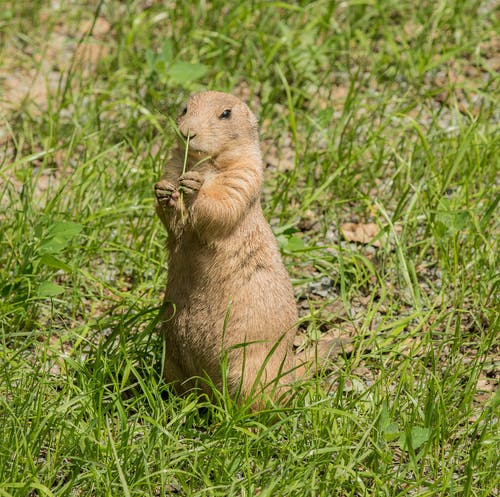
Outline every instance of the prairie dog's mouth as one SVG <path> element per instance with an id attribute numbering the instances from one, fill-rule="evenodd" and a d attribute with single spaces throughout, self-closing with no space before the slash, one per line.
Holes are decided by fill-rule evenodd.
<path id="1" fill-rule="evenodd" d="M 190 155 L 194 155 L 198 156 L 203 154 L 206 153 L 205 151 L 196 147 L 196 145 L 191 144 L 191 141 L 189 144 L 188 150 L 188 154 Z"/>
<path id="2" fill-rule="evenodd" d="M 197 144 L 197 140 L 192 140 L 198 135 L 196 134 L 189 136 L 189 142 L 186 135 L 179 136 L 178 142 L 178 146 L 182 153 L 182 154 L 186 154 L 186 148 L 187 150 L 187 155 L 190 159 L 190 161 L 194 161 L 197 163 L 201 161 L 209 160 L 213 156 L 198 143 Z"/>
<path id="3" fill-rule="evenodd" d="M 198 163 L 210 159 L 211 155 L 207 151 L 200 149 L 195 145 L 189 142 L 189 146 L 187 149 L 187 156 L 191 162 Z M 186 151 L 186 143 L 180 145 L 184 154 Z"/>
<path id="4" fill-rule="evenodd" d="M 188 142 L 188 137 L 184 135 L 183 134 L 181 139 L 179 136 L 178 143 L 180 148 L 186 150 L 184 149 L 188 148 L 188 153 L 201 153 L 204 151 L 197 147 L 196 143 L 193 143 L 193 139 L 197 136 L 195 135 L 189 136 L 189 140 Z"/>

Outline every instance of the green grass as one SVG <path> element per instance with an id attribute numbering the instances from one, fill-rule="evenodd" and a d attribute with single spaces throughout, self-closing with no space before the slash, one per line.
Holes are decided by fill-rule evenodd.
<path id="1" fill-rule="evenodd" d="M 251 2 L 169 2 L 61 2 L 0 0 L 0 496 L 295 496 L 499 496 L 498 293 L 499 173 L 498 82 L 498 8 L 489 1 Z M 334 331 L 353 337 L 353 352 L 340 354 L 323 376 L 298 386 L 291 408 L 252 414 L 220 394 L 214 403 L 173 396 L 159 375 L 163 347 L 156 321 L 166 278 L 165 233 L 154 213 L 153 188 L 175 137 L 169 121 L 189 93 L 208 88 L 238 93 L 259 114 L 267 167 L 263 206 L 280 242 L 297 294 L 304 343 Z M 376 223 L 380 228 L 380 247 L 344 240 L 340 228 L 345 222 Z M 85 50 L 102 55 L 90 67 L 74 54 Z"/>

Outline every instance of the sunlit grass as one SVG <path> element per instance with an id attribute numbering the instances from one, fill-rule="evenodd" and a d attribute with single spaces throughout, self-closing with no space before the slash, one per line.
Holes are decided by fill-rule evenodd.
<path id="1" fill-rule="evenodd" d="M 489 2 L 379 2 L 232 2 L 167 3 L 109 2 L 57 6 L 46 2 L 3 2 L 0 9 L 0 229 L 0 496 L 161 495 L 498 496 L 498 200 L 498 83 L 494 65 L 495 18 Z M 259 115 L 266 163 L 263 208 L 275 231 L 297 292 L 303 342 L 311 343 L 334 330 L 351 337 L 352 347 L 339 354 L 324 374 L 297 386 L 290 408 L 253 413 L 218 392 L 213 403 L 193 397 L 177 398 L 161 380 L 162 341 L 156 326 L 167 272 L 164 231 L 154 213 L 153 183 L 158 179 L 175 136 L 169 121 L 188 94 L 208 87 L 240 94 Z M 348 242 L 342 234 L 342 224 L 376 224 L 380 230 L 377 244 Z M 31 95 L 16 101 L 12 86 L 28 91 L 38 69 L 44 75 L 46 99 Z M 86 65 L 73 54 L 78 46 L 105 48 L 98 62 Z M 94 34 L 85 34 L 85 22 Z"/>

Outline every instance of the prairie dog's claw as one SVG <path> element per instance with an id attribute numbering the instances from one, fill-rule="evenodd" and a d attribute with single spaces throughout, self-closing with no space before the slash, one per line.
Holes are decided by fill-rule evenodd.
<path id="1" fill-rule="evenodd" d="M 200 172 L 196 171 L 189 171 L 182 175 L 179 179 L 179 187 L 182 192 L 188 195 L 192 195 L 198 191 L 199 191 L 201 187 L 204 182 L 204 177 Z"/>
<path id="2" fill-rule="evenodd" d="M 166 180 L 161 180 L 155 184 L 155 194 L 158 202 L 162 207 L 173 206 L 175 202 L 179 197 L 179 193 L 176 188 L 175 185 Z"/>

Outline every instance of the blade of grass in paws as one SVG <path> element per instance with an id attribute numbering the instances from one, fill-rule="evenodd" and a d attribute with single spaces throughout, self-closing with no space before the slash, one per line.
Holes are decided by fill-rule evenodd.
<path id="1" fill-rule="evenodd" d="M 181 177 L 185 174 L 186 170 L 188 155 L 189 150 L 190 134 L 188 130 L 187 136 L 185 142 L 185 148 L 183 165 Z M 181 186 L 179 186 L 179 192 L 180 198 L 182 205 L 184 205 L 183 198 L 183 191 Z M 182 208 L 181 213 L 181 221 L 184 225 L 185 220 L 184 217 L 184 211 Z"/>

